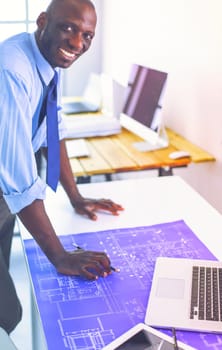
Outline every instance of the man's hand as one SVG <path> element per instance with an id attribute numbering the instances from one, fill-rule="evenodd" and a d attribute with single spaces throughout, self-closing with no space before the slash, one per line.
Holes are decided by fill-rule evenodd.
<path id="1" fill-rule="evenodd" d="M 57 271 L 62 274 L 68 275 L 72 275 L 81 276 L 91 280 L 95 280 L 99 277 L 105 277 L 111 273 L 110 262 L 109 258 L 107 256 L 104 252 L 87 251 L 85 250 L 79 249 L 72 252 L 65 252 L 62 258 L 57 261 L 56 266 Z"/>
<path id="2" fill-rule="evenodd" d="M 98 211 L 107 211 L 114 215 L 119 215 L 119 211 L 125 210 L 124 209 L 121 205 L 117 204 L 112 201 L 108 199 L 96 199 L 84 198 L 80 197 L 75 203 L 71 203 L 75 209 L 77 213 L 88 216 L 91 220 L 97 220 L 97 216 L 95 212 Z"/>
<path id="3" fill-rule="evenodd" d="M 70 201 L 72 205 L 75 209 L 77 213 L 88 216 L 92 220 L 97 220 L 96 211 L 105 211 L 109 212 L 114 215 L 118 215 L 118 212 L 123 210 L 122 206 L 108 199 L 99 199 L 83 198 L 79 191 L 74 178 L 71 167 L 69 159 L 67 153 L 65 142 L 65 140 L 60 140 L 60 161 L 61 165 L 60 170 L 60 182 L 68 196 Z"/>

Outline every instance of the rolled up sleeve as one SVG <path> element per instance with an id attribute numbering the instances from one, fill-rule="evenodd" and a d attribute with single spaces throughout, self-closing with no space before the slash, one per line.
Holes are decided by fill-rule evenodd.
<path id="1" fill-rule="evenodd" d="M 32 203 L 34 200 L 39 199 L 44 200 L 46 195 L 46 186 L 44 182 L 39 178 L 37 178 L 36 182 L 29 188 L 25 190 L 21 193 L 15 192 L 10 193 L 12 194 L 4 195 L 4 197 L 12 213 L 17 213 L 19 212 L 25 207 Z"/>

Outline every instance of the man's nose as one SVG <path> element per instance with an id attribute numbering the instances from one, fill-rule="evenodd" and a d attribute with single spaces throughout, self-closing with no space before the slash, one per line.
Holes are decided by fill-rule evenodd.
<path id="1" fill-rule="evenodd" d="M 79 51 L 81 51 L 83 48 L 83 39 L 81 33 L 74 33 L 76 34 L 72 34 L 69 39 L 69 43 L 71 47 Z"/>

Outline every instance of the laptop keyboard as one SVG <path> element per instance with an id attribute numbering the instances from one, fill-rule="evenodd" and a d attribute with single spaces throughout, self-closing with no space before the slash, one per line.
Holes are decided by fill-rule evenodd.
<path id="1" fill-rule="evenodd" d="M 222 321 L 222 268 L 198 266 L 193 266 L 192 275 L 191 305 L 190 312 L 190 318 L 193 319 L 205 320 L 216 321 Z"/>

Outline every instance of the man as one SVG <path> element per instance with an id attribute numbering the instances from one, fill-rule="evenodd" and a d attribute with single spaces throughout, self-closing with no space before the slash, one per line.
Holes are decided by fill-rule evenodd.
<path id="1" fill-rule="evenodd" d="M 60 72 L 58 68 L 67 68 L 85 52 L 89 49 L 94 36 L 97 18 L 94 6 L 90 0 L 52 0 L 46 12 L 42 12 L 37 19 L 37 31 L 33 34 L 23 33 L 8 39 L 0 45 L 0 80 L 2 91 L 0 98 L 0 188 L 2 192 L 0 200 L 0 324 L 8 333 L 12 331 L 21 318 L 21 307 L 13 284 L 8 272 L 9 251 L 13 232 L 14 214 L 17 214 L 20 219 L 39 245 L 59 273 L 74 275 L 79 275 L 92 280 L 101 276 L 105 277 L 111 272 L 109 259 L 105 253 L 79 250 L 71 253 L 66 251 L 61 244 L 55 232 L 44 208 L 44 203 L 46 184 L 38 177 L 35 159 L 35 154 L 42 146 L 46 155 L 46 116 L 40 121 L 40 114 L 47 88 L 56 71 L 60 77 Z M 115 215 L 124 208 L 110 200 L 83 198 L 79 192 L 73 177 L 65 146 L 65 131 L 60 114 L 58 120 L 60 144 L 60 181 L 77 213 L 88 216 L 92 221 L 97 219 L 96 211 L 102 209 L 110 212 Z"/>

